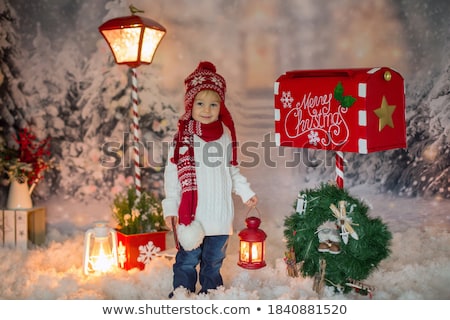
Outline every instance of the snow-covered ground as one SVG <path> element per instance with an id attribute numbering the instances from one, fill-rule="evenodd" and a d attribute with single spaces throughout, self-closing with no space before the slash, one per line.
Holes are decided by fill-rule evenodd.
<path id="1" fill-rule="evenodd" d="M 6 299 L 166 299 L 172 288 L 172 258 L 156 258 L 142 271 L 126 271 L 122 270 L 99 277 L 85 276 L 82 271 L 83 242 L 84 234 L 82 229 L 65 230 L 63 225 L 49 227 L 46 245 L 23 252 L 19 250 L 0 248 L 0 273 L 5 275 L 0 283 L 0 298 Z M 392 252 L 369 277 L 365 282 L 375 287 L 372 299 L 450 299 L 450 218 L 450 201 L 441 199 L 401 198 L 379 193 L 374 186 L 361 185 L 348 189 L 353 196 L 363 199 L 370 207 L 370 216 L 380 216 L 388 226 L 393 236 L 391 247 Z M 357 293 L 340 294 L 328 287 L 321 297 L 312 289 L 313 279 L 303 277 L 293 278 L 288 276 L 283 258 L 286 248 L 283 239 L 283 218 L 291 213 L 291 205 L 298 191 L 291 184 L 298 176 L 288 174 L 284 176 L 264 174 L 264 179 L 271 181 L 263 185 L 255 181 L 255 187 L 261 199 L 259 208 L 262 215 L 262 229 L 268 234 L 267 245 L 266 267 L 256 270 L 245 270 L 238 266 L 238 242 L 237 233 L 243 226 L 246 210 L 242 205 L 236 204 L 236 233 L 231 237 L 227 256 L 223 268 L 224 286 L 206 295 L 187 294 L 184 290 L 176 291 L 174 299 L 370 299 Z M 172 234 L 168 234 L 168 248 L 173 248 Z M 72 212 L 85 209 L 80 206 Z"/>

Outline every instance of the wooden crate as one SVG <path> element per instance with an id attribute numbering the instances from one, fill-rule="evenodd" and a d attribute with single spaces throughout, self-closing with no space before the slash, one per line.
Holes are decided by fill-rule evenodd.
<path id="1" fill-rule="evenodd" d="M 46 229 L 46 209 L 42 207 L 37 208 L 25 209 L 0 209 L 0 244 L 4 247 L 17 248 L 27 250 L 29 243 L 36 245 L 41 245 L 45 243 Z"/>

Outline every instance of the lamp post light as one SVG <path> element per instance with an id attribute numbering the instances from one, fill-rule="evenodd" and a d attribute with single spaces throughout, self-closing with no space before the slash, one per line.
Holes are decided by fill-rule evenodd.
<path id="1" fill-rule="evenodd" d="M 137 196 L 140 197 L 141 193 L 141 183 L 140 164 L 139 145 L 140 135 L 138 105 L 138 92 L 136 68 L 142 64 L 151 64 L 153 60 L 154 54 L 166 32 L 165 28 L 155 21 L 151 19 L 135 15 L 136 12 L 143 12 L 130 5 L 131 16 L 115 18 L 105 22 L 98 29 L 108 44 L 113 54 L 116 63 L 128 65 L 131 69 L 132 75 L 132 89 L 131 96 L 133 108 L 133 112 L 134 162 L 134 178 Z"/>
<path id="2" fill-rule="evenodd" d="M 121 17 L 112 19 L 104 23 L 99 27 L 99 31 L 107 42 L 113 54 L 117 64 L 125 64 L 133 68 L 140 66 L 142 64 L 151 64 L 156 50 L 159 44 L 166 32 L 166 29 L 154 20 L 132 14 L 131 16 Z"/>

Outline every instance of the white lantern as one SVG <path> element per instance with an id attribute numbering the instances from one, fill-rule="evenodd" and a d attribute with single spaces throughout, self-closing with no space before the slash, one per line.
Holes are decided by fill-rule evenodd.
<path id="1" fill-rule="evenodd" d="M 95 227 L 86 231 L 84 245 L 84 255 L 83 270 L 85 275 L 106 273 L 118 266 L 117 251 L 117 235 L 115 230 L 108 227 L 105 222 L 96 222 Z"/>

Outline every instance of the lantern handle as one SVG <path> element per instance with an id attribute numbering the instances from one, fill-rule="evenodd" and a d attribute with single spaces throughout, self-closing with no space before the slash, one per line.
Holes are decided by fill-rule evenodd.
<path id="1" fill-rule="evenodd" d="M 248 217 L 249 213 L 253 210 L 251 209 L 255 209 L 257 212 L 259 217 L 261 217 L 261 214 L 259 210 L 256 206 L 253 206 L 249 208 L 246 214 L 246 217 Z"/>

